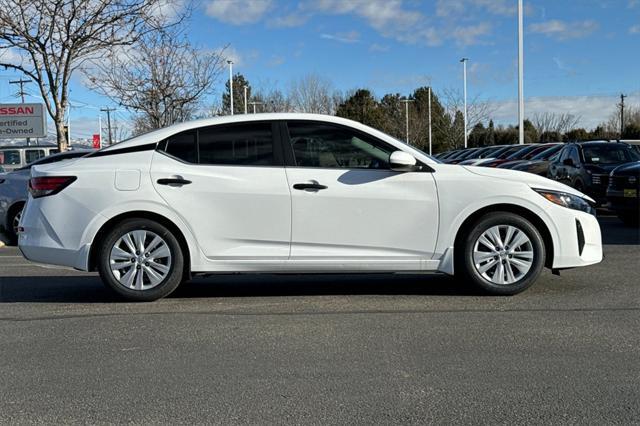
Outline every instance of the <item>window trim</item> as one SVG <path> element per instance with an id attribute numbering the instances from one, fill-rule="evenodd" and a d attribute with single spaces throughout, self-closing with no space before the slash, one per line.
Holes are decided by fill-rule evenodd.
<path id="1" fill-rule="evenodd" d="M 301 119 L 289 119 L 285 120 L 280 120 L 281 134 L 280 142 L 284 153 L 285 163 L 285 167 L 289 168 L 306 169 L 327 170 L 362 171 L 373 172 L 371 171 L 391 173 L 408 173 L 395 171 L 390 168 L 384 169 L 373 169 L 353 167 L 325 167 L 303 166 L 297 165 L 288 126 L 289 122 L 313 123 L 336 127 L 342 129 L 352 132 L 357 136 L 361 136 L 367 139 L 371 139 L 378 143 L 392 148 L 391 152 L 403 150 L 366 132 L 339 123 L 327 122 L 319 120 Z M 413 172 L 430 173 L 434 172 L 433 168 L 416 158 L 416 164 L 422 168 Z"/>

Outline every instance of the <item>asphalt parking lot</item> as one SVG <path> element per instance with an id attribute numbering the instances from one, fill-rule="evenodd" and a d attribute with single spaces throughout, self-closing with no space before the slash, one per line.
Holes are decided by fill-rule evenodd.
<path id="1" fill-rule="evenodd" d="M 194 280 L 168 299 L 148 304 L 119 303 L 101 284 L 96 275 L 30 264 L 12 247 L 0 248 L 0 423 L 146 423 L 278 424 L 465 423 L 562 423 L 623 424 L 640 423 L 640 230 L 623 227 L 614 217 L 604 217 L 602 222 L 606 259 L 597 266 L 563 272 L 560 278 L 546 272 L 532 289 L 515 297 L 485 297 L 445 276 L 388 275 L 338 276 L 223 276 Z"/>

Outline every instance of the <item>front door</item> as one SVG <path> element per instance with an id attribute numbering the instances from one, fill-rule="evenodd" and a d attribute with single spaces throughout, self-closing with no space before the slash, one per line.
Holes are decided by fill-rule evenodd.
<path id="1" fill-rule="evenodd" d="M 268 122 L 245 123 L 213 126 L 177 134 L 162 142 L 153 159 L 151 174 L 155 188 L 169 206 L 179 214 L 190 228 L 205 256 L 212 260 L 231 260 L 258 261 L 285 260 L 289 257 L 291 222 L 291 201 L 280 149 L 274 149 L 272 124 Z"/>
<path id="2" fill-rule="evenodd" d="M 295 165 L 285 168 L 292 197 L 292 235 L 291 262 L 312 263 L 307 267 L 350 270 L 423 270 L 424 261 L 430 259 L 435 248 L 438 225 L 438 206 L 436 186 L 432 174 L 427 170 L 412 172 L 395 172 L 389 169 L 389 156 L 396 148 L 369 135 L 350 128 L 322 122 L 304 121 L 288 121 L 289 138 L 285 137 L 285 148 L 293 158 Z"/>

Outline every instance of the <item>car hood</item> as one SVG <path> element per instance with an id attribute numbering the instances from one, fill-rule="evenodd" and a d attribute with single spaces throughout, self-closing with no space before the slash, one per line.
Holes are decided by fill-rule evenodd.
<path id="1" fill-rule="evenodd" d="M 638 162 L 629 163 L 619 166 L 613 170 L 612 175 L 621 176 L 640 176 L 640 161 L 636 161 Z"/>
<path id="2" fill-rule="evenodd" d="M 523 183 L 533 188 L 563 192 L 575 195 L 586 199 L 595 202 L 592 198 L 577 190 L 569 186 L 537 175 L 521 171 L 497 168 L 491 168 L 472 166 L 462 166 L 467 170 L 477 175 L 492 178 L 506 180 Z"/>

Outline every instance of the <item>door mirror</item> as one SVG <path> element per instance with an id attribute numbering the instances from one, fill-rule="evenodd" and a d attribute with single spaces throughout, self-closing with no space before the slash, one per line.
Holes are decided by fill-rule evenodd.
<path id="1" fill-rule="evenodd" d="M 576 166 L 571 158 L 567 158 L 563 160 L 563 165 L 568 166 Z"/>
<path id="2" fill-rule="evenodd" d="M 407 172 L 414 171 L 418 168 L 416 167 L 417 161 L 412 155 L 407 153 L 403 151 L 398 150 L 391 153 L 389 158 L 389 162 L 391 170 L 401 172 Z"/>

